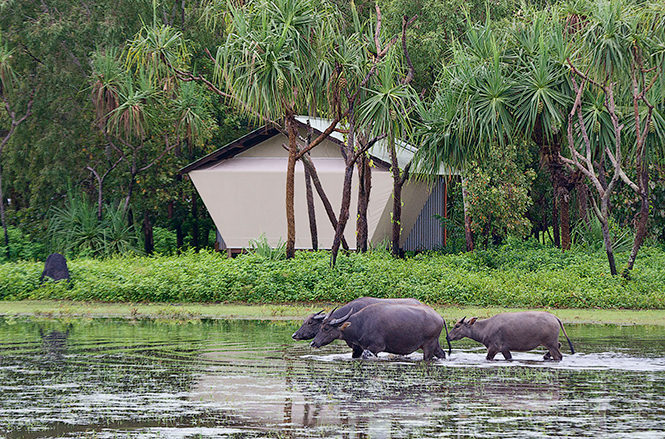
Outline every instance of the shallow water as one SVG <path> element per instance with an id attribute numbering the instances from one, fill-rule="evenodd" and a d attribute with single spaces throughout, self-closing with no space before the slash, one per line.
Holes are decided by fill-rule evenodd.
<path id="1" fill-rule="evenodd" d="M 352 360 L 349 347 L 338 341 L 317 351 L 290 338 L 298 322 L 232 321 L 133 321 L 106 319 L 70 320 L 0 318 L 0 435 L 10 438 L 75 437 L 98 438 L 291 438 L 329 437 L 358 438 L 518 438 L 575 437 L 624 438 L 665 438 L 665 326 L 570 325 L 566 327 L 578 353 L 571 355 L 562 336 L 564 359 L 560 362 L 543 361 L 543 350 L 514 354 L 514 361 L 485 361 L 485 347 L 468 340 L 453 343 L 453 354 L 449 359 L 425 364 L 419 352 L 406 357 L 383 354 L 366 360 Z"/>

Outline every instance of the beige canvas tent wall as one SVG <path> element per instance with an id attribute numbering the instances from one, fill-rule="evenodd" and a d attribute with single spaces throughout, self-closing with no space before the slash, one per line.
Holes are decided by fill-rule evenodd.
<path id="1" fill-rule="evenodd" d="M 206 206 L 218 230 L 219 248 L 234 250 L 248 247 L 250 241 L 264 235 L 271 246 L 286 239 L 285 189 L 288 153 L 283 146 L 288 140 L 275 129 L 261 128 L 233 142 L 181 170 L 189 175 Z M 379 144 L 370 152 L 376 167 L 372 171 L 372 184 L 368 214 L 368 237 L 373 246 L 391 239 L 392 181 L 387 162 L 387 154 Z M 340 209 L 345 165 L 340 150 L 341 135 L 337 132 L 311 151 L 311 158 L 326 193 L 338 215 Z M 406 240 L 430 194 L 432 187 L 424 183 L 408 182 L 403 189 L 402 246 Z M 312 249 L 307 207 L 303 163 L 297 163 L 296 170 L 295 201 L 296 229 L 296 249 Z M 331 248 L 335 231 L 325 213 L 323 204 L 315 193 L 315 203 L 319 248 Z M 345 231 L 345 237 L 351 249 L 356 247 L 355 230 L 358 183 L 357 172 L 354 173 L 351 208 L 351 217 Z M 325 120 L 310 118 L 310 123 L 317 133 L 326 128 Z M 404 150 L 400 159 L 402 167 L 414 153 Z M 306 119 L 300 118 L 302 136 L 306 135 Z"/>

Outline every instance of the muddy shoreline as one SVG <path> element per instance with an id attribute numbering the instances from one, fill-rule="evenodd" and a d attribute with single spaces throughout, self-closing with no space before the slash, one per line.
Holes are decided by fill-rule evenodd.
<path id="1" fill-rule="evenodd" d="M 208 304 L 190 303 L 182 304 L 160 303 L 112 303 L 44 300 L 34 301 L 0 301 L 0 316 L 36 316 L 48 318 L 138 318 L 165 319 L 247 319 L 270 320 L 301 320 L 310 313 L 322 310 L 330 310 L 339 303 L 254 304 Z M 665 310 L 616 310 L 594 309 L 545 309 L 559 317 L 565 323 L 580 323 L 634 325 L 656 325 L 665 326 Z M 434 308 L 449 322 L 468 316 L 483 318 L 502 312 L 523 311 L 525 308 L 471 307 L 445 306 L 433 304 Z"/>

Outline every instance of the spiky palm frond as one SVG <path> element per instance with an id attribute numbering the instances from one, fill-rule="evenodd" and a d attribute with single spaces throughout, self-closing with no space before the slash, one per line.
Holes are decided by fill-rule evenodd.
<path id="1" fill-rule="evenodd" d="M 601 0 L 594 3 L 592 12 L 593 16 L 584 34 L 584 42 L 587 49 L 590 66 L 600 82 L 604 82 L 610 79 L 615 79 L 624 73 L 630 71 L 630 49 L 634 35 L 633 18 L 635 14 L 635 9 L 623 0 Z"/>
<path id="2" fill-rule="evenodd" d="M 376 76 L 370 83 L 370 87 L 366 88 L 367 95 L 359 109 L 359 122 L 361 126 L 368 126 L 374 135 L 387 134 L 390 142 L 400 138 L 409 138 L 411 130 L 411 118 L 409 113 L 416 102 L 417 96 L 409 85 L 401 84 L 399 80 L 400 76 L 397 70 L 396 57 L 391 54 L 381 63 Z"/>
<path id="3" fill-rule="evenodd" d="M 218 49 L 215 79 L 226 86 L 237 99 L 252 110 L 252 115 L 277 120 L 287 111 L 304 111 L 314 88 L 323 89 L 315 72 L 320 59 L 317 44 L 327 35 L 328 11 L 321 9 L 311 0 L 258 0 L 242 8 L 231 8 L 229 18 L 231 31 L 224 45 Z"/>
<path id="4" fill-rule="evenodd" d="M 0 32 L 0 97 L 6 92 L 11 91 L 15 75 L 10 62 L 13 57 L 13 50 L 10 50 L 7 43 L 2 44 L 2 35 Z"/>
<path id="5" fill-rule="evenodd" d="M 106 50 L 97 49 L 93 55 L 92 60 L 92 64 L 93 68 L 91 90 L 92 88 L 92 100 L 95 107 L 97 118 L 100 123 L 105 123 L 108 114 L 117 108 L 119 103 L 119 97 L 118 97 L 120 85 L 126 78 L 127 74 L 120 61 L 117 49 L 112 47 Z"/>
<path id="6" fill-rule="evenodd" d="M 147 68 L 152 72 L 152 78 L 159 83 L 166 77 L 172 75 L 170 68 L 182 69 L 188 63 L 189 55 L 182 32 L 166 25 L 149 27 L 144 26 L 131 42 L 126 53 L 127 65 L 138 69 Z"/>
<path id="7" fill-rule="evenodd" d="M 141 139 L 146 135 L 149 130 L 150 125 L 156 116 L 153 112 L 154 107 L 151 105 L 159 93 L 154 87 L 149 75 L 145 72 L 141 71 L 137 80 L 128 75 L 119 86 L 118 93 L 118 106 L 108 114 L 106 130 L 126 139 L 133 137 Z"/>
<path id="8" fill-rule="evenodd" d="M 210 108 L 210 103 L 204 94 L 200 86 L 193 82 L 186 82 L 181 84 L 175 98 L 172 102 L 172 108 L 176 125 L 176 129 L 184 139 L 186 139 L 189 145 L 208 137 L 212 129 L 211 123 L 212 115 Z"/>

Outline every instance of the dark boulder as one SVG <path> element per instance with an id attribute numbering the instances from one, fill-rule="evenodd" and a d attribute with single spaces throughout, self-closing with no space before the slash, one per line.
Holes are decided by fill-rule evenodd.
<path id="1" fill-rule="evenodd" d="M 57 253 L 53 253 L 48 256 L 45 262 L 45 267 L 40 278 L 40 282 L 43 282 L 45 277 L 49 277 L 55 281 L 66 280 L 70 280 L 70 276 L 67 265 L 65 257 L 61 254 Z"/>

